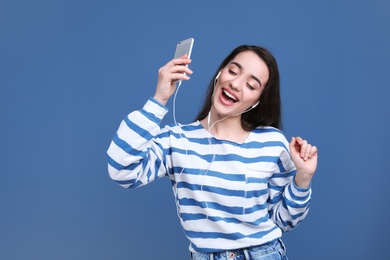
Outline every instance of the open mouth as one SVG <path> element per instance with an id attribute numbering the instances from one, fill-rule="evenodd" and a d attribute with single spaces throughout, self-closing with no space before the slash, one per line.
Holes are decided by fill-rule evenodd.
<path id="1" fill-rule="evenodd" d="M 224 99 L 225 100 L 230 103 L 236 103 L 238 101 L 236 97 L 227 91 L 226 90 L 222 90 L 222 95 Z"/>

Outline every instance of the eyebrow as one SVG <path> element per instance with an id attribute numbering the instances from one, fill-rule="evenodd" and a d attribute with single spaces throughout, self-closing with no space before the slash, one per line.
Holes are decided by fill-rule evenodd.
<path id="1" fill-rule="evenodd" d="M 230 63 L 235 65 L 242 70 L 243 69 L 242 65 L 234 61 L 233 61 Z M 251 79 L 252 78 L 259 83 L 260 86 L 262 86 L 262 85 L 261 81 L 256 77 L 257 76 L 251 75 Z"/>

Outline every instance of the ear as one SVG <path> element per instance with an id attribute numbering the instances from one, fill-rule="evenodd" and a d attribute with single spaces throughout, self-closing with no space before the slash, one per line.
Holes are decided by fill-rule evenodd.
<path id="1" fill-rule="evenodd" d="M 216 76 L 214 80 L 214 88 L 215 88 L 217 81 L 217 80 L 221 73 L 221 69 Z"/>
<path id="2" fill-rule="evenodd" d="M 221 73 L 221 70 L 220 70 L 215 78 L 217 80 L 219 77 Z"/>

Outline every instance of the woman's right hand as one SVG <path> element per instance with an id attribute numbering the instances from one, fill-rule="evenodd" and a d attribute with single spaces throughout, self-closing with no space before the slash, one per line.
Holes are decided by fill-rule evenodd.
<path id="1" fill-rule="evenodd" d="M 158 81 L 154 98 L 163 105 L 165 105 L 169 99 L 174 93 L 176 89 L 176 82 L 182 80 L 188 80 L 191 78 L 186 74 L 190 74 L 194 73 L 187 67 L 191 62 L 191 60 L 187 58 L 187 55 L 183 55 L 182 57 L 169 61 L 168 63 L 159 69 L 158 74 Z"/>

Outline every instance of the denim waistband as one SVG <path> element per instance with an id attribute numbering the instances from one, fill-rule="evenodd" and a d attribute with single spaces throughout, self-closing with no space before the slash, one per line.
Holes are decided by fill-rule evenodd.
<path id="1" fill-rule="evenodd" d="M 262 245 L 245 248 L 225 251 L 214 253 L 207 253 L 191 252 L 191 260 L 220 260 L 224 259 L 235 260 L 240 260 L 273 259 L 287 259 L 285 252 L 286 250 L 283 242 L 279 239 L 270 242 Z"/>

